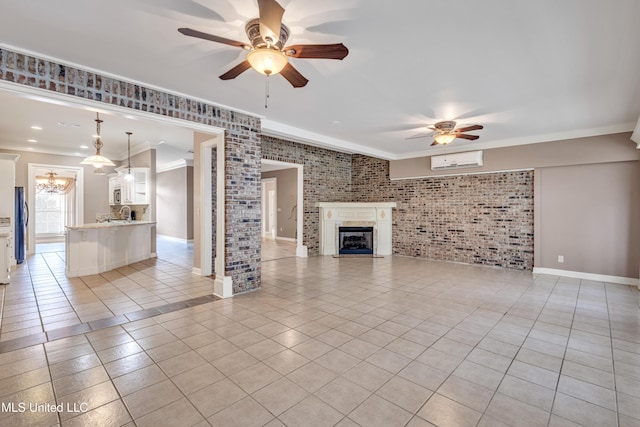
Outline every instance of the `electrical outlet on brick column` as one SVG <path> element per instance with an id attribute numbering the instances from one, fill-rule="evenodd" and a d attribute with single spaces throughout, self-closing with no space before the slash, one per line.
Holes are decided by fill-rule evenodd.
<path id="1" fill-rule="evenodd" d="M 562 255 L 558 255 L 558 263 L 564 263 L 564 256 Z"/>

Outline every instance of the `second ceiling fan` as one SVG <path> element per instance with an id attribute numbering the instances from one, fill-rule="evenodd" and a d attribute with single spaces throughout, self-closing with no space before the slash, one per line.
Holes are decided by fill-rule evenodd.
<path id="1" fill-rule="evenodd" d="M 234 79 L 249 68 L 253 68 L 257 71 L 265 75 L 281 74 L 293 87 L 304 87 L 309 81 L 289 63 L 289 57 L 305 59 L 336 59 L 341 60 L 348 55 L 348 49 L 342 43 L 332 44 L 306 44 L 285 46 L 289 36 L 289 29 L 281 22 L 285 9 L 275 0 L 258 0 L 259 12 L 259 17 L 251 20 L 245 25 L 245 31 L 249 40 L 249 44 L 187 28 L 178 28 L 179 32 L 185 35 L 245 49 L 249 51 L 246 59 L 225 73 L 219 76 L 222 80 Z"/>

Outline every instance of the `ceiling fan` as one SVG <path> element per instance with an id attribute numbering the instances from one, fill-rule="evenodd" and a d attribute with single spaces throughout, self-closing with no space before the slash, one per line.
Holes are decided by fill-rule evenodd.
<path id="1" fill-rule="evenodd" d="M 300 58 L 336 59 L 341 60 L 348 55 L 348 49 L 342 43 L 332 44 L 309 44 L 284 46 L 289 36 L 289 28 L 281 22 L 285 9 L 276 0 L 258 0 L 259 17 L 248 21 L 244 28 L 250 43 L 245 43 L 210 34 L 187 28 L 178 28 L 179 32 L 187 36 L 199 38 L 232 46 L 242 48 L 249 51 L 246 59 L 225 73 L 219 76 L 222 80 L 234 79 L 249 68 L 253 68 L 257 71 L 268 76 L 280 73 L 294 88 L 302 87 L 309 83 L 307 79 L 289 63 L 289 57 Z"/>
<path id="2" fill-rule="evenodd" d="M 465 139 L 473 141 L 478 139 L 479 135 L 471 135 L 464 133 L 467 132 L 484 129 L 482 125 L 472 125 L 461 127 L 456 130 L 456 121 L 448 120 L 450 121 L 441 121 L 427 127 L 435 132 L 435 134 L 430 134 L 426 135 L 422 134 L 407 139 L 420 138 L 433 135 L 434 141 L 430 146 L 441 145 L 445 145 L 453 142 L 456 138 Z"/>

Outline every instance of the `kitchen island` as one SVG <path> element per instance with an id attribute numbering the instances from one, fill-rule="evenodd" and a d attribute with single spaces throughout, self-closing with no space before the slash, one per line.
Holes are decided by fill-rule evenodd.
<path id="1" fill-rule="evenodd" d="M 74 277 L 97 274 L 153 257 L 151 250 L 151 243 L 152 229 L 157 223 L 153 221 L 117 221 L 111 222 L 97 223 L 66 227 L 66 277 Z"/>

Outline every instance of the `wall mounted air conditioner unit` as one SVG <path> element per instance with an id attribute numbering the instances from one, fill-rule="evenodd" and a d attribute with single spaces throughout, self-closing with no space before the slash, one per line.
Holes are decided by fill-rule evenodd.
<path id="1" fill-rule="evenodd" d="M 457 169 L 479 167 L 483 165 L 483 151 L 472 151 L 470 152 L 466 152 L 434 156 L 431 157 L 431 170 Z"/>

